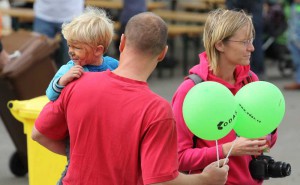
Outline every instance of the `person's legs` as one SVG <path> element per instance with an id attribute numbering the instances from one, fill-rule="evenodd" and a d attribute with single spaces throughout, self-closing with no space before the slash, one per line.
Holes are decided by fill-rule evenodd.
<path id="1" fill-rule="evenodd" d="M 67 63 L 70 59 L 68 53 L 68 47 L 67 42 L 63 36 L 62 35 L 62 24 L 64 23 L 53 23 L 54 28 L 56 33 L 57 34 L 61 35 L 60 40 L 61 38 L 59 50 L 57 51 L 56 58 L 56 63 L 58 67 L 58 68 Z"/>
<path id="2" fill-rule="evenodd" d="M 61 55 L 62 60 L 60 61 L 63 61 L 59 64 L 60 66 L 66 64 L 70 59 L 69 55 L 68 54 L 68 50 L 69 50 L 67 42 L 63 36 L 61 36 L 61 40 L 60 47 L 61 49 L 60 50 L 62 57 Z"/>
<path id="3" fill-rule="evenodd" d="M 117 33 L 118 37 L 115 42 L 115 53 L 116 57 L 119 57 L 120 53 L 119 48 L 120 41 L 121 39 L 121 35 L 124 33 L 126 25 L 125 23 L 122 23 L 120 27 L 120 28 Z"/>
<path id="4" fill-rule="evenodd" d="M 225 4 L 227 8 L 232 10 L 233 9 L 238 8 L 238 0 L 226 0 Z"/>
<path id="5" fill-rule="evenodd" d="M 63 185 L 62 181 L 65 176 L 66 176 L 70 162 L 70 137 L 67 137 L 66 140 L 66 151 L 67 163 L 64 171 L 62 172 L 61 177 L 57 183 L 56 185 Z"/>
<path id="6" fill-rule="evenodd" d="M 55 24 L 50 22 L 48 22 L 38 18 L 35 18 L 34 21 L 33 27 L 33 31 L 37 32 L 41 34 L 43 34 L 49 37 L 50 38 L 54 38 L 56 34 Z"/>
<path id="7" fill-rule="evenodd" d="M 67 42 L 64 37 L 63 37 L 61 33 L 62 29 L 62 23 L 56 23 L 55 25 L 55 29 L 57 34 L 60 34 L 60 40 L 61 38 L 59 50 L 56 53 L 56 63 L 58 68 L 67 63 L 70 59 L 68 53 L 68 47 Z"/>
<path id="8" fill-rule="evenodd" d="M 288 44 L 288 47 L 291 55 L 295 70 L 295 82 L 287 85 L 286 84 L 285 89 L 290 90 L 294 90 L 299 89 L 300 91 L 300 48 L 297 47 L 294 43 L 295 42 L 292 42 Z"/>
<path id="9" fill-rule="evenodd" d="M 56 23 L 45 21 L 41 19 L 37 18 L 35 18 L 33 26 L 33 30 L 36 32 L 43 34 L 53 39 L 57 34 L 61 34 L 61 29 L 62 23 Z M 61 40 L 59 49 L 55 52 L 55 57 L 54 57 L 56 64 L 58 68 L 66 63 L 70 60 L 68 54 L 68 49 L 67 42 L 61 35 Z"/>
<path id="10" fill-rule="evenodd" d="M 253 44 L 255 49 L 256 50 L 252 53 L 250 67 L 251 65 L 251 70 L 258 75 L 260 79 L 264 78 L 264 71 L 265 73 L 264 64 L 264 53 L 262 48 L 263 42 L 263 0 L 255 0 L 257 1 L 250 0 L 227 0 L 226 3 L 227 8 L 230 9 L 238 10 L 242 9 L 253 16 L 253 22 L 255 30 L 255 38 Z"/>
<path id="11" fill-rule="evenodd" d="M 252 71 L 256 73 L 259 77 L 263 77 L 265 71 L 264 66 L 264 53 L 262 48 L 263 40 L 263 6 L 262 2 L 258 1 L 255 3 L 253 2 L 251 8 L 249 4 L 249 12 L 252 13 L 253 17 L 253 22 L 255 30 L 255 38 L 253 44 L 255 48 L 255 50 L 252 55 L 252 59 L 250 64 L 251 68 Z"/>

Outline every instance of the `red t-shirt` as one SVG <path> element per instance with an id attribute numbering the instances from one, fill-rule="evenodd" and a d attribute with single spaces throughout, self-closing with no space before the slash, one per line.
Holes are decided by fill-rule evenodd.
<path id="1" fill-rule="evenodd" d="M 70 137 L 70 163 L 66 177 L 63 179 L 63 183 L 72 185 L 81 184 L 97 185 L 101 184 L 118 185 L 129 185 L 157 183 L 174 179 L 178 175 L 177 148 L 177 137 L 175 123 L 171 107 L 168 102 L 151 91 L 146 83 L 125 78 L 116 75 L 109 71 L 98 73 L 85 73 L 81 78 L 70 84 L 65 88 L 57 101 L 48 103 L 41 112 L 35 123 L 37 130 L 46 136 L 53 139 L 64 139 L 69 133 Z"/>

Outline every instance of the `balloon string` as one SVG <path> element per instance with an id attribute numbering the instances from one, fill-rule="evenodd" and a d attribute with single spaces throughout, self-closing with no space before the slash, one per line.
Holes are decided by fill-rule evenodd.
<path id="1" fill-rule="evenodd" d="M 218 145 L 218 141 L 216 139 L 216 145 L 217 157 L 217 161 L 218 167 L 220 167 L 219 156 Z"/>
<path id="2" fill-rule="evenodd" d="M 232 145 L 227 155 L 223 164 L 223 166 L 226 164 L 230 154 L 232 150 L 234 145 L 235 145 L 236 139 L 237 141 L 238 136 L 237 136 Z"/>

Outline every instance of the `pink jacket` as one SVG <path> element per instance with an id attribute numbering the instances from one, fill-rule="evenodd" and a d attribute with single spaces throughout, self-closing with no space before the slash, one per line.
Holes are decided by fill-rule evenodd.
<path id="1" fill-rule="evenodd" d="M 193 133 L 190 132 L 184 121 L 182 113 L 182 107 L 184 99 L 188 91 L 194 86 L 194 82 L 191 80 L 185 80 L 178 88 L 173 97 L 172 104 L 177 125 L 178 135 L 178 146 L 179 168 L 180 171 L 190 171 L 190 173 L 195 173 L 200 172 L 209 164 L 217 160 L 217 154 L 215 141 L 209 141 L 198 138 L 196 144 L 196 148 L 193 148 Z M 250 66 L 237 66 L 235 70 L 236 79 L 236 83 L 232 85 L 221 79 L 213 75 L 209 70 L 206 53 L 204 52 L 199 55 L 201 62 L 193 67 L 189 72 L 198 74 L 204 81 L 215 81 L 224 85 L 235 95 L 239 89 L 245 85 L 245 81 L 251 72 L 251 81 L 258 81 L 258 77 L 250 70 Z M 230 156 L 228 165 L 230 166 L 227 185 L 258 185 L 263 183 L 252 178 L 249 169 L 249 163 L 253 157 L 250 156 Z M 233 141 L 236 137 L 236 133 L 232 130 L 228 135 L 223 138 L 218 140 L 218 148 L 220 159 L 227 157 L 222 153 L 222 144 Z M 271 136 L 271 146 L 273 146 L 277 138 L 277 131 Z"/>

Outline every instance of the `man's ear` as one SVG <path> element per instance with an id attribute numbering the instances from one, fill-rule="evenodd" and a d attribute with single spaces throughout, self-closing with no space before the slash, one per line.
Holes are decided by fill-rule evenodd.
<path id="1" fill-rule="evenodd" d="M 168 46 L 165 46 L 165 47 L 161 52 L 159 55 L 157 60 L 160 62 L 161 61 L 165 58 L 166 55 L 168 50 Z"/>
<path id="2" fill-rule="evenodd" d="M 219 41 L 215 43 L 215 48 L 220 52 L 224 52 L 224 48 L 225 46 L 223 41 Z"/>
<path id="3" fill-rule="evenodd" d="M 124 34 L 122 34 L 121 37 L 120 41 L 119 50 L 121 53 L 123 51 L 125 46 L 126 38 Z"/>

